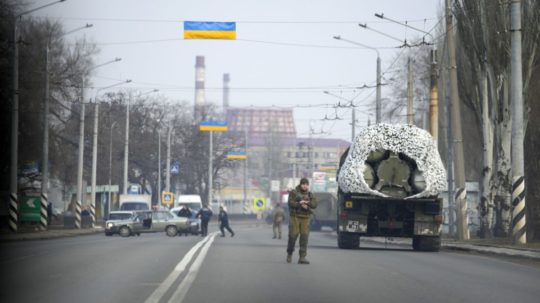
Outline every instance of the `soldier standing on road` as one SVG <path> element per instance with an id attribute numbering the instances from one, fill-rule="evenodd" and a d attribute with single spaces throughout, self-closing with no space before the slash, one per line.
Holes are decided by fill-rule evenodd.
<path id="1" fill-rule="evenodd" d="M 281 227 L 281 225 L 284 220 L 284 210 L 281 205 L 281 203 L 278 203 L 274 209 L 272 214 L 273 220 L 273 239 L 276 239 L 277 236 L 279 240 L 280 239 L 281 239 L 282 232 Z"/>
<path id="2" fill-rule="evenodd" d="M 230 228 L 228 219 L 228 215 L 226 211 L 222 205 L 219 209 L 220 211 L 218 215 L 218 220 L 220 223 L 220 225 L 221 237 L 225 237 L 225 234 L 224 229 L 226 229 L 231 233 L 231 237 L 234 237 L 235 234 L 231 228 Z"/>
<path id="3" fill-rule="evenodd" d="M 287 263 L 292 262 L 292 257 L 295 247 L 296 240 L 300 234 L 299 247 L 299 264 L 309 264 L 309 262 L 306 258 L 309 233 L 311 210 L 317 208 L 317 202 L 315 198 L 309 190 L 309 182 L 307 178 L 302 178 L 299 185 L 289 193 L 288 203 L 290 212 L 289 225 L 289 231 L 287 253 Z"/>
<path id="4" fill-rule="evenodd" d="M 207 236 L 208 232 L 208 223 L 213 213 L 210 208 L 209 209 L 207 205 L 205 205 L 201 208 L 197 214 L 197 217 L 201 219 L 201 235 L 202 237 Z"/>

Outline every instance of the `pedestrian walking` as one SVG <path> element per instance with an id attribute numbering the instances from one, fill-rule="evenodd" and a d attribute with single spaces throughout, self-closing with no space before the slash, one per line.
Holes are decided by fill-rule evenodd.
<path id="1" fill-rule="evenodd" d="M 220 224 L 221 237 L 225 237 L 225 233 L 224 230 L 227 229 L 230 233 L 233 238 L 235 234 L 229 225 L 228 215 L 224 207 L 222 206 L 221 205 L 219 209 L 218 220 Z"/>
<path id="2" fill-rule="evenodd" d="M 274 209 L 272 214 L 273 220 L 273 239 L 277 239 L 275 238 L 281 239 L 282 233 L 281 225 L 284 220 L 284 210 L 280 203 L 278 203 Z"/>
<path id="3" fill-rule="evenodd" d="M 309 190 L 309 182 L 307 178 L 302 178 L 299 185 L 294 189 L 290 191 L 288 202 L 290 215 L 289 220 L 289 231 L 287 251 L 287 263 L 292 262 L 292 255 L 295 249 L 295 244 L 298 237 L 300 234 L 299 247 L 299 264 L 309 264 L 310 262 L 306 259 L 309 234 L 310 219 L 312 212 L 317 206 L 317 201 Z"/>
<path id="4" fill-rule="evenodd" d="M 213 214 L 212 210 L 206 205 L 205 205 L 197 212 L 197 217 L 201 219 L 201 236 L 207 236 L 208 232 L 208 223 Z"/>

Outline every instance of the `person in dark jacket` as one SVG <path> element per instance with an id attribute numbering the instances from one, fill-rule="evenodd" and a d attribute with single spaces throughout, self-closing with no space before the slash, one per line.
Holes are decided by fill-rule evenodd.
<path id="1" fill-rule="evenodd" d="M 181 217 L 191 218 L 192 217 L 192 213 L 188 206 L 184 204 L 182 207 L 182 209 L 178 212 L 178 216 Z"/>
<path id="2" fill-rule="evenodd" d="M 306 258 L 310 226 L 310 219 L 312 212 L 317 206 L 317 201 L 309 190 L 309 182 L 307 178 L 302 178 L 299 185 L 294 190 L 290 191 L 288 201 L 290 215 L 289 222 L 289 231 L 287 251 L 287 263 L 292 262 L 292 255 L 294 251 L 297 238 L 300 234 L 299 247 L 299 257 L 298 264 L 309 264 L 309 262 Z"/>
<path id="3" fill-rule="evenodd" d="M 192 213 L 188 206 L 184 204 L 178 213 L 179 218 L 180 217 L 184 217 L 190 219 L 191 221 Z M 184 233 L 185 236 L 188 236 L 189 230 L 188 228 Z"/>
<path id="4" fill-rule="evenodd" d="M 231 233 L 231 237 L 234 237 L 235 234 L 229 225 L 228 215 L 223 206 L 220 206 L 219 210 L 218 219 L 219 223 L 220 221 L 220 225 L 221 237 L 225 237 L 225 234 L 224 229 L 226 229 Z"/>
<path id="5" fill-rule="evenodd" d="M 208 230 L 208 223 L 213 214 L 212 210 L 206 205 L 204 205 L 199 211 L 196 216 L 201 219 L 201 236 L 203 237 L 207 236 Z"/>

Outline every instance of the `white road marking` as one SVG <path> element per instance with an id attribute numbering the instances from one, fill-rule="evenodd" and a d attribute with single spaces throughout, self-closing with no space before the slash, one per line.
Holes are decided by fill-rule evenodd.
<path id="1" fill-rule="evenodd" d="M 184 271 L 186 267 L 191 261 L 197 250 L 204 244 L 209 241 L 211 237 L 206 237 L 200 241 L 188 251 L 188 252 L 169 275 L 151 295 L 147 299 L 144 303 L 155 303 L 159 302 L 178 277 Z"/>
<path id="2" fill-rule="evenodd" d="M 213 233 L 207 238 L 210 238 L 208 242 L 204 245 L 199 254 L 189 269 L 188 273 L 184 279 L 180 284 L 168 302 L 178 303 L 182 302 L 184 298 L 196 277 L 199 269 L 211 245 L 214 240 L 217 233 Z"/>

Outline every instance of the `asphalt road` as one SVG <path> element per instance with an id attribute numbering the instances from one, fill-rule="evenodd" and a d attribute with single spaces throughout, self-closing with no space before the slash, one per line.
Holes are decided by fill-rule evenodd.
<path id="1" fill-rule="evenodd" d="M 506 302 L 540 302 L 540 268 L 525 263 L 521 264 L 487 256 L 449 252 L 429 253 L 414 252 L 408 247 L 378 245 L 363 242 L 358 250 L 340 250 L 336 248 L 336 236 L 332 233 L 311 233 L 308 254 L 311 265 L 298 265 L 296 253 L 292 265 L 285 262 L 286 239 L 272 240 L 270 226 L 234 226 L 236 236 L 223 238 L 212 235 L 205 238 L 192 236 L 169 238 L 163 234 L 144 234 L 139 237 L 106 237 L 102 234 L 50 240 L 4 243 L 0 244 L 0 263 L 1 273 L 0 302 L 273 302 Z"/>

